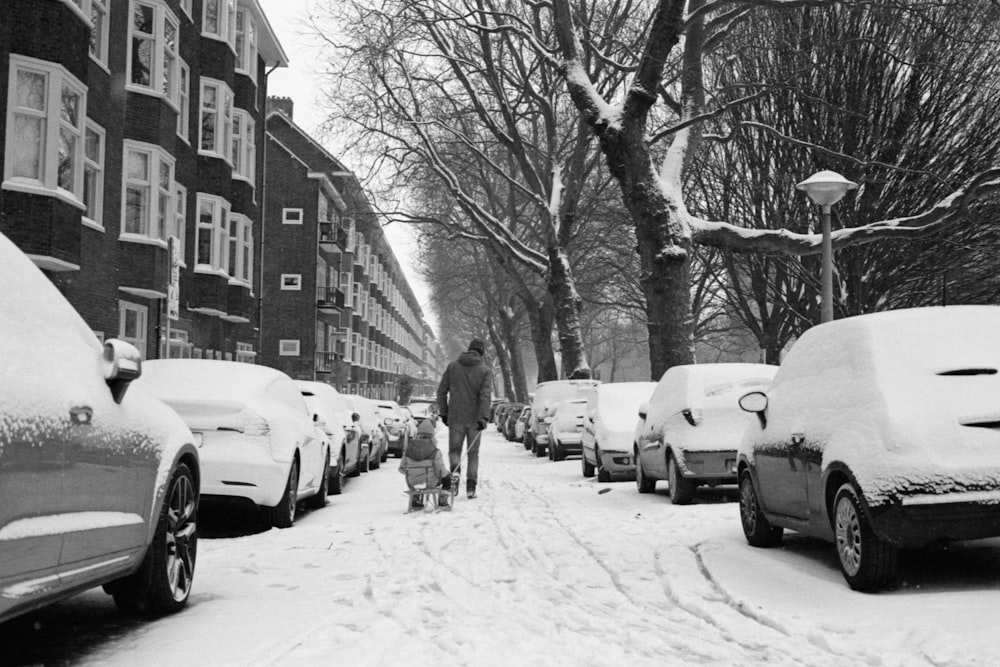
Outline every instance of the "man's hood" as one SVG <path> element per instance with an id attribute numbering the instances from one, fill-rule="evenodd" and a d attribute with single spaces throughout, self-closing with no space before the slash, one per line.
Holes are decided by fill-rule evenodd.
<path id="1" fill-rule="evenodd" d="M 474 366 L 483 363 L 482 357 L 478 353 L 471 351 L 466 351 L 459 355 L 458 360 L 462 365 L 469 366 Z"/>

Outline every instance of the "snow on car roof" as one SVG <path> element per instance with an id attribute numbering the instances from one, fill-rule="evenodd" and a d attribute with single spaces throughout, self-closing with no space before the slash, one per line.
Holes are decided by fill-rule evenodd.
<path id="1" fill-rule="evenodd" d="M 593 399 L 596 405 L 597 416 L 606 428 L 631 432 L 635 425 L 638 413 L 638 409 L 641 404 L 648 401 L 657 383 L 653 382 L 624 382 L 602 384 Z"/>

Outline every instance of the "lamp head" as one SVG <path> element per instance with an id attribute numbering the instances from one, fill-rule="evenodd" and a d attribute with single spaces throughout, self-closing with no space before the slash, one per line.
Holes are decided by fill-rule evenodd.
<path id="1" fill-rule="evenodd" d="M 856 189 L 858 184 L 848 180 L 838 173 L 831 171 L 825 170 L 816 173 L 796 185 L 796 189 L 804 191 L 816 203 L 822 206 L 831 206 L 841 200 L 848 190 Z"/>

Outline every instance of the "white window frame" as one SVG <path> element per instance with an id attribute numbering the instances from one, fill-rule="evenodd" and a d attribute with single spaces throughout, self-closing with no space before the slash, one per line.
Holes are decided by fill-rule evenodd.
<path id="1" fill-rule="evenodd" d="M 302 208 L 282 208 L 282 224 L 287 225 L 302 225 L 304 218 L 304 212 Z"/>
<path id="2" fill-rule="evenodd" d="M 191 96 L 190 91 L 191 81 L 190 68 L 186 62 L 180 59 L 178 78 L 178 102 L 177 135 L 186 143 L 190 145 L 190 104 Z"/>
<path id="3" fill-rule="evenodd" d="M 84 185 L 82 192 L 85 208 L 82 220 L 84 224 L 97 230 L 104 231 L 103 219 L 105 162 L 106 132 L 101 126 L 88 119 L 85 127 L 83 159 Z M 96 150 L 93 156 L 89 155 L 89 139 L 92 134 L 96 139 Z M 88 179 L 88 174 L 93 174 L 92 178 Z"/>
<path id="4" fill-rule="evenodd" d="M 90 57 L 108 72 L 108 57 L 110 14 L 110 0 L 83 0 L 83 10 L 89 17 L 92 27 L 90 50 Z"/>
<path id="5" fill-rule="evenodd" d="M 17 190 L 45 196 L 54 196 L 80 209 L 86 209 L 83 200 L 83 161 L 87 100 L 87 87 L 61 66 L 47 61 L 10 54 L 4 170 L 4 189 Z M 20 74 L 42 77 L 44 82 L 44 99 L 40 101 L 41 108 L 19 105 L 17 93 Z M 15 156 L 19 148 L 22 152 L 31 150 L 37 159 L 35 174 L 15 173 Z M 60 172 L 60 155 L 61 139 L 72 143 L 69 165 L 70 181 L 64 181 Z M 16 126 L 17 119 L 37 122 L 38 132 L 34 147 L 25 143 L 32 137 Z M 61 103 L 66 92 L 77 99 L 75 119 L 67 119 Z"/>
<path id="6" fill-rule="evenodd" d="M 230 230 L 229 267 L 230 283 L 250 287 L 252 282 L 253 253 L 254 249 L 253 244 L 252 221 L 245 215 L 233 213 L 230 217 Z"/>
<path id="7" fill-rule="evenodd" d="M 188 17 L 193 19 L 192 8 L 192 0 L 179 0 L 179 4 L 182 10 Z"/>
<path id="8" fill-rule="evenodd" d="M 156 145 L 126 140 L 123 147 L 122 224 L 121 239 L 143 242 L 154 242 L 166 246 L 166 241 L 175 224 L 176 206 L 174 202 L 176 184 L 174 177 L 175 159 L 160 147 Z M 129 189 L 145 189 L 149 195 L 143 219 L 139 220 L 138 229 L 130 229 L 129 202 Z M 144 178 L 131 174 L 129 168 L 131 154 L 146 156 L 147 172 Z"/>
<path id="9" fill-rule="evenodd" d="M 180 24 L 177 18 L 162 0 L 130 0 L 129 10 L 126 90 L 163 98 L 168 101 L 175 110 L 179 108 L 178 87 L 180 57 L 179 52 Z M 151 42 L 152 57 L 148 83 L 134 81 L 136 75 L 134 57 L 136 50 L 133 46 L 138 39 Z M 140 32 L 135 25 L 135 12 L 138 7 L 147 7 L 153 10 L 153 20 L 152 33 Z M 167 37 L 172 30 L 173 40 Z"/>
<path id="10" fill-rule="evenodd" d="M 149 307 L 125 301 L 119 301 L 119 317 L 118 338 L 135 346 L 139 351 L 142 357 L 145 358 L 147 349 L 148 314 Z M 128 314 L 135 314 L 135 335 L 129 335 L 128 326 Z"/>
<path id="11" fill-rule="evenodd" d="M 226 42 L 235 53 L 236 21 L 237 4 L 236 0 L 203 0 L 202 7 L 202 36 Z M 210 13 L 214 7 L 216 12 L 213 28 Z"/>
<path id="12" fill-rule="evenodd" d="M 252 343 L 241 342 L 237 341 L 236 344 L 235 361 L 243 363 L 255 364 L 256 362 L 257 353 L 254 349 Z"/>
<path id="13" fill-rule="evenodd" d="M 251 11 L 245 8 L 238 8 L 236 14 L 234 47 L 236 54 L 236 72 L 250 77 L 255 84 L 257 79 L 258 28 L 256 18 Z"/>
<path id="14" fill-rule="evenodd" d="M 302 291 L 302 274 L 281 274 L 280 291 Z"/>
<path id="15" fill-rule="evenodd" d="M 233 92 L 225 82 L 203 77 L 200 81 L 200 96 L 198 150 L 199 154 L 222 159 L 232 166 L 231 157 L 231 138 L 233 118 L 233 108 L 234 96 Z M 213 131 L 211 145 L 206 146 L 206 135 L 205 130 L 208 126 Z M 214 106 L 210 106 L 210 92 L 214 93 Z"/>
<path id="16" fill-rule="evenodd" d="M 255 121 L 248 111 L 236 108 L 233 113 L 233 124 L 231 142 L 231 159 L 233 166 L 233 178 L 247 181 L 250 185 L 254 185 L 255 181 L 256 152 L 255 147 Z"/>
<path id="17" fill-rule="evenodd" d="M 170 339 L 169 354 L 167 347 L 165 337 L 161 335 L 159 339 L 159 352 L 160 358 L 183 359 L 188 359 L 192 358 L 192 351 L 193 345 L 189 341 L 189 335 L 187 331 L 173 328 L 170 331 Z"/>
<path id="18" fill-rule="evenodd" d="M 223 276 L 228 276 L 229 231 L 231 206 L 228 201 L 218 196 L 198 193 L 196 213 L 195 273 L 207 273 Z M 202 252 L 203 242 L 207 241 L 207 262 L 203 261 L 206 257 Z M 207 221 L 203 216 L 204 211 L 211 215 Z"/>
<path id="19" fill-rule="evenodd" d="M 279 339 L 279 356 L 300 356 L 301 352 L 300 339 Z"/>
<path id="20" fill-rule="evenodd" d="M 187 189 L 178 183 L 174 183 L 175 201 L 175 211 L 172 234 L 178 238 L 180 261 L 181 266 L 186 267 L 186 236 L 187 200 L 188 196 Z"/>

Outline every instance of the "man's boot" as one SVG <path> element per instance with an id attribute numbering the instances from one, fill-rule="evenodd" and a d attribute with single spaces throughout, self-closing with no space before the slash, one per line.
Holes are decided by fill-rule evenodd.
<path id="1" fill-rule="evenodd" d="M 467 497 L 470 499 L 474 499 L 476 496 L 476 480 L 467 480 Z"/>

